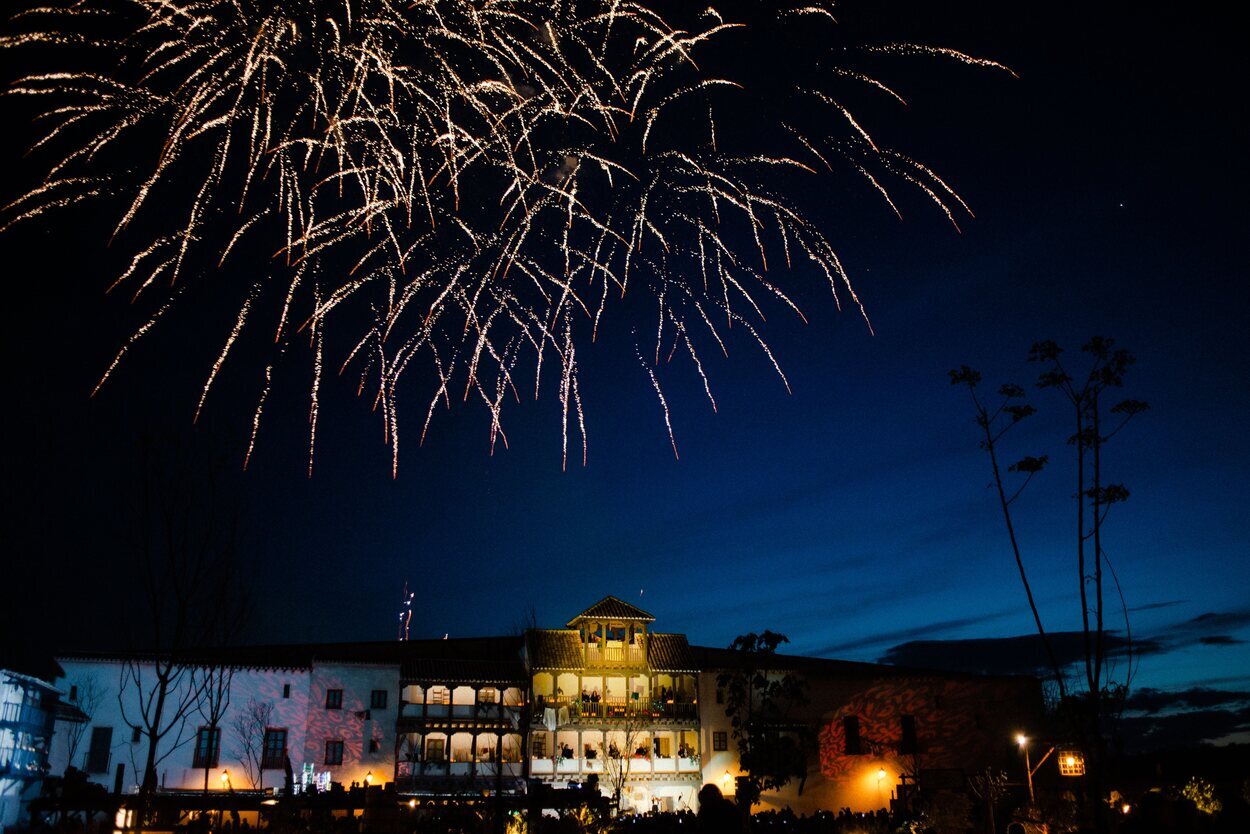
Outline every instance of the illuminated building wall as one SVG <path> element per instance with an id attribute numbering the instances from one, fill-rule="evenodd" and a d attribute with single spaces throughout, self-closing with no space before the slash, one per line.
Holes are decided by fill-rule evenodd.
<path id="1" fill-rule="evenodd" d="M 53 732 L 53 720 L 58 699 L 56 691 L 48 681 L 13 670 L 0 668 L 0 831 L 25 819 L 25 804 L 39 795 L 43 776 L 48 770 L 48 751 Z"/>
<path id="2" fill-rule="evenodd" d="M 1041 710 L 1040 686 L 1035 679 L 1018 677 L 985 677 L 902 670 L 895 667 L 784 657 L 808 683 L 809 703 L 788 718 L 815 731 L 817 748 L 809 759 L 808 777 L 800 795 L 796 784 L 762 798 L 761 809 L 788 806 L 799 812 L 848 807 L 855 811 L 869 811 L 888 806 L 892 797 L 898 796 L 901 776 L 910 782 L 927 771 L 970 773 L 991 764 L 1009 768 L 1015 761 L 1014 735 L 1021 727 L 1038 726 Z M 701 701 L 707 705 L 702 716 L 705 750 L 714 751 L 705 761 L 704 778 L 729 793 L 733 790 L 733 777 L 739 774 L 736 747 L 723 706 L 717 706 L 717 671 L 707 670 L 701 678 Z M 715 750 L 721 732 L 725 749 Z"/>
<path id="3" fill-rule="evenodd" d="M 611 596 L 586 609 L 562 629 L 531 629 L 523 636 L 236 648 L 217 653 L 212 660 L 234 668 L 230 707 L 221 722 L 218 760 L 209 769 L 209 790 L 250 788 L 234 718 L 252 702 L 272 705 L 270 728 L 284 732 L 285 745 L 264 776 L 264 787 L 279 788 L 284 783 L 283 759 L 288 755 L 297 786 L 314 779 L 320 786 L 394 782 L 402 793 L 445 796 L 522 791 L 528 777 L 559 788 L 596 779 L 608 794 L 614 766 L 627 758 L 630 772 L 621 799 L 625 808 L 695 808 L 698 787 L 711 782 L 732 795 L 739 772 L 736 742 L 717 692 L 716 676 L 742 659 L 730 651 L 688 645 L 685 635 L 655 631 L 651 615 Z M 902 782 L 930 772 L 958 780 L 990 763 L 1011 767 L 1015 732 L 1039 725 L 1040 688 L 1036 679 L 979 677 L 780 655 L 774 662 L 806 679 L 810 702 L 785 719 L 793 727 L 806 728 L 815 740 L 801 796 L 797 784 L 763 798 L 762 808 L 789 806 L 800 812 L 848 807 L 861 812 L 887 806 Z M 55 683 L 64 692 L 91 682 L 102 692 L 73 763 L 63 741 L 52 745 L 51 772 L 60 773 L 71 764 L 111 790 L 120 766 L 122 791 L 136 791 L 146 752 L 146 737 L 133 731 L 139 696 L 132 683 L 118 699 L 128 661 L 117 655 L 60 657 L 65 674 Z M 160 749 L 157 780 L 166 790 L 201 790 L 206 773 L 195 761 L 197 731 L 206 722 L 194 709 Z M 137 663 L 146 680 L 151 666 Z"/>
<path id="4" fill-rule="evenodd" d="M 67 734 L 60 731 L 52 747 L 51 772 L 61 775 L 69 765 L 85 772 L 90 780 L 113 790 L 120 766 L 123 793 L 137 792 L 147 754 L 147 737 L 135 732 L 134 725 L 139 722 L 139 689 L 129 682 L 121 699 L 122 681 L 128 663 L 119 657 L 94 657 L 65 657 L 60 660 L 65 675 L 56 682 L 64 694 L 75 686 L 82 692 L 92 680 L 100 693 L 73 761 L 68 761 Z M 309 701 L 311 670 L 307 665 L 274 667 L 241 666 L 234 669 L 229 706 L 221 720 L 217 764 L 209 769 L 209 787 L 213 790 L 224 788 L 223 773 L 235 789 L 252 788 L 242 763 L 242 742 L 235 728 L 236 718 L 251 702 L 271 705 L 270 728 L 286 730 L 286 745 L 295 773 L 299 773 L 305 759 L 305 737 L 310 714 Z M 158 747 L 157 781 L 166 789 L 203 789 L 205 770 L 193 766 L 197 732 L 206 719 L 193 708 Z M 281 786 L 285 777 L 282 768 L 265 769 L 262 784 L 267 787 Z M 140 680 L 151 682 L 153 670 L 149 662 L 138 664 Z M 185 695 L 185 687 L 174 694 Z"/>
<path id="5" fill-rule="evenodd" d="M 366 665 L 343 662 L 315 663 L 311 673 L 306 729 L 300 760 L 313 764 L 315 771 L 329 771 L 331 781 L 345 785 L 389 782 L 395 779 L 396 716 L 399 708 L 399 667 L 395 664 Z M 342 742 L 341 755 L 337 746 L 336 742 Z"/>

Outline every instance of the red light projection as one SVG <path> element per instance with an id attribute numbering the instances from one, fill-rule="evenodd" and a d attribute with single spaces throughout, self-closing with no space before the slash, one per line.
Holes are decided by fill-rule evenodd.
<path id="1" fill-rule="evenodd" d="M 851 769 L 869 757 L 896 763 L 900 771 L 911 772 L 920 768 L 957 768 L 984 759 L 996 749 L 989 734 L 979 727 L 979 711 L 998 701 L 999 687 L 987 687 L 985 681 L 951 681 L 910 679 L 876 684 L 856 694 L 832 715 L 819 731 L 819 756 L 821 773 L 826 779 L 849 779 Z M 845 721 L 849 716 L 859 718 L 860 753 L 847 752 Z M 914 719 L 915 751 L 903 751 L 905 715 Z"/>

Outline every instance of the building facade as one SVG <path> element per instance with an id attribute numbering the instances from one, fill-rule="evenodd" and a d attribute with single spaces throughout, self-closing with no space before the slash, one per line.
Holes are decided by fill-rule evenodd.
<path id="1" fill-rule="evenodd" d="M 526 649 L 533 705 L 530 729 L 531 776 L 553 784 L 596 782 L 626 808 L 676 810 L 695 807 L 697 793 L 702 784 L 699 735 L 698 670 L 685 635 L 653 632 L 651 614 L 610 596 L 573 618 L 564 629 L 532 630 L 527 635 Z"/>
<path id="2" fill-rule="evenodd" d="M 39 795 L 44 777 L 51 769 L 49 759 L 57 716 L 60 711 L 68 722 L 76 718 L 72 706 L 63 709 L 58 691 L 52 681 L 61 670 L 53 664 L 36 664 L 7 662 L 0 666 L 0 832 L 25 818 L 27 804 Z"/>
<path id="3" fill-rule="evenodd" d="M 530 629 L 521 635 L 490 638 L 235 648 L 192 661 L 178 686 L 194 688 L 228 669 L 228 703 L 215 717 L 196 703 L 193 690 L 179 691 L 173 701 L 192 704 L 161 737 L 155 755 L 157 784 L 167 792 L 217 790 L 313 789 L 391 783 L 407 803 L 524 795 L 535 784 L 564 787 L 593 785 L 628 810 L 695 810 L 698 789 L 711 782 L 730 794 L 739 774 L 737 748 L 717 680 L 742 661 L 734 652 L 690 645 L 685 635 L 656 631 L 654 616 L 613 596 L 582 610 L 560 629 Z M 807 780 L 763 797 L 763 807 L 876 809 L 920 778 L 975 770 L 1002 759 L 1014 734 L 1038 719 L 1041 689 L 1035 679 L 978 677 L 779 655 L 766 674 L 796 674 L 806 683 L 808 702 L 790 718 L 812 739 Z M 138 790 L 150 744 L 142 707 L 151 697 L 150 657 L 81 654 L 61 656 L 60 691 L 107 691 L 85 718 L 85 741 L 70 760 L 66 746 L 52 745 L 51 768 L 55 774 L 72 765 L 100 784 L 124 794 Z"/>

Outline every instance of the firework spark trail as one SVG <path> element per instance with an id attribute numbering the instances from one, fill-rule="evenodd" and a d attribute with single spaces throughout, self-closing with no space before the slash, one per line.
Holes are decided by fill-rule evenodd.
<path id="1" fill-rule="evenodd" d="M 646 372 L 659 401 L 663 414 L 666 427 L 675 458 L 680 459 L 676 443 L 668 404 L 655 373 L 639 352 L 636 352 L 637 359 Z"/>
<path id="2" fill-rule="evenodd" d="M 254 453 L 262 414 L 292 335 L 307 333 L 313 368 L 309 409 L 309 473 L 313 468 L 324 361 L 361 362 L 358 394 L 373 399 L 397 471 L 399 380 L 419 359 L 433 388 L 420 438 L 424 444 L 436 406 L 477 396 L 489 414 L 489 441 L 506 440 L 503 405 L 532 372 L 536 399 L 547 353 L 558 362 L 564 464 L 572 409 L 588 458 L 577 341 L 595 341 L 631 288 L 657 304 L 655 360 L 684 346 L 714 410 L 711 384 L 688 323 L 701 322 L 724 355 L 735 324 L 744 329 L 790 388 L 760 329 L 774 303 L 806 322 L 779 272 L 824 276 L 838 309 L 842 290 L 868 319 L 832 244 L 808 214 L 785 197 L 785 178 L 829 175 L 845 162 L 901 218 L 888 186 L 897 180 L 918 191 L 955 224 L 953 209 L 972 214 L 953 188 L 928 167 L 874 139 L 845 97 L 859 89 L 907 103 L 893 85 L 850 65 L 796 77 L 794 91 L 836 111 L 836 121 L 794 113 L 772 125 L 773 145 L 749 149 L 715 119 L 723 104 L 753 93 L 752 59 L 771 67 L 768 50 L 735 52 L 736 79 L 702 69 L 703 53 L 743 26 L 708 7 L 683 29 L 643 2 L 612 0 L 543 4 L 514 0 L 352 0 L 310 13 L 309 0 L 57 0 L 13 17 L 0 49 L 44 48 L 51 55 L 73 55 L 71 71 L 54 64 L 14 81 L 8 94 L 43 103 L 43 132 L 32 148 L 47 159 L 45 180 L 0 210 L 0 231 L 88 200 L 116 210 L 115 237 L 133 250 L 115 285 L 131 284 L 135 300 L 158 307 L 119 350 L 93 394 L 193 281 L 225 294 L 245 274 L 249 288 L 199 396 L 197 420 L 228 355 L 251 328 L 272 329 L 275 354 L 267 361 L 244 464 Z M 951 49 L 904 43 L 860 48 L 859 54 L 918 55 L 1011 72 L 999 63 Z M 777 2 L 776 26 L 836 26 L 831 2 Z M 273 255 L 262 282 L 238 250 L 244 238 Z M 668 407 L 652 365 L 645 364 L 677 454 Z M 113 161 L 121 145 L 137 165 Z M 164 283 L 169 296 L 147 300 Z"/>

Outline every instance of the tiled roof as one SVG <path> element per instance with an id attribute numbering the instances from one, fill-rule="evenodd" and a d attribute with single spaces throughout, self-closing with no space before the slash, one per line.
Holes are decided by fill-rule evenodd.
<path id="1" fill-rule="evenodd" d="M 401 675 L 403 681 L 426 684 L 439 683 L 450 685 L 478 683 L 485 684 L 513 684 L 524 687 L 526 679 L 524 666 L 519 656 L 514 658 L 495 660 L 475 660 L 428 658 L 419 658 L 403 663 Z"/>
<path id="2" fill-rule="evenodd" d="M 759 664 L 759 660 L 745 653 L 728 649 L 691 645 L 690 652 L 698 668 L 705 672 L 717 672 L 725 670 L 754 668 L 758 664 L 777 671 L 795 671 L 811 677 L 853 679 L 892 677 L 938 677 L 948 679 L 1020 679 L 1030 676 L 981 674 L 951 670 L 912 667 L 785 654 L 774 654 L 766 664 Z"/>
<path id="3" fill-rule="evenodd" d="M 650 622 L 655 620 L 654 616 L 633 605 L 614 596 L 607 596 L 591 606 L 568 623 L 569 628 L 586 619 L 596 620 L 605 619 Z"/>
<path id="4" fill-rule="evenodd" d="M 570 670 L 583 668 L 584 664 L 579 632 L 570 630 L 532 629 L 526 632 L 527 649 L 530 668 L 535 670 L 550 669 Z"/>
<path id="5" fill-rule="evenodd" d="M 648 663 L 652 671 L 669 672 L 698 672 L 698 666 L 692 653 L 685 634 L 650 633 L 646 638 Z"/>
<path id="6" fill-rule="evenodd" d="M 413 664 L 437 661 L 477 661 L 509 666 L 520 666 L 522 639 L 518 636 L 335 643 L 242 646 L 202 649 L 187 657 L 188 663 L 222 664 L 238 668 L 276 668 L 307 669 L 319 664 L 341 663 L 401 667 L 404 675 Z M 160 655 L 150 652 L 68 652 L 58 656 L 63 659 L 118 661 L 154 659 Z"/>

